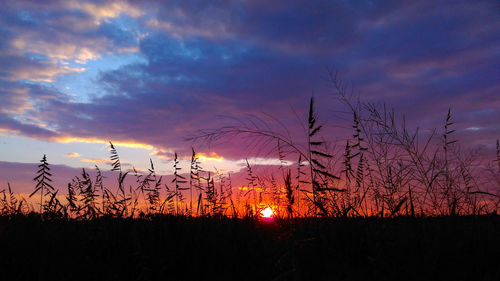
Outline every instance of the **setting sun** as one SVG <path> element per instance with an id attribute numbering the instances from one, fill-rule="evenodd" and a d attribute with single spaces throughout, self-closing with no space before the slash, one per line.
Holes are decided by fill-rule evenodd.
<path id="1" fill-rule="evenodd" d="M 270 218 L 272 217 L 274 213 L 272 209 L 269 207 L 266 208 L 261 211 L 261 213 L 262 217 L 266 218 Z"/>

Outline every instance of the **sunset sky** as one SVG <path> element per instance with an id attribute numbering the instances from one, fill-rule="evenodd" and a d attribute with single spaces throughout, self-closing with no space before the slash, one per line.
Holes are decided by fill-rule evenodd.
<path id="1" fill-rule="evenodd" d="M 124 164 L 146 170 L 151 157 L 161 173 L 170 173 L 173 151 L 186 158 L 193 146 L 203 154 L 206 168 L 237 172 L 249 157 L 254 164 L 277 164 L 276 156 L 260 155 L 238 140 L 229 140 L 223 145 L 210 147 L 187 142 L 183 139 L 201 129 L 217 128 L 232 121 L 227 117 L 243 118 L 248 115 L 270 114 L 288 126 L 293 135 L 300 137 L 302 132 L 298 119 L 304 119 L 311 94 L 319 101 L 318 113 L 333 141 L 345 135 L 345 122 L 334 113 L 341 108 L 327 79 L 327 69 L 338 71 L 344 81 L 348 81 L 364 101 L 385 102 L 407 116 L 410 124 L 427 129 L 442 126 L 448 108 L 452 109 L 457 137 L 466 145 L 480 146 L 487 151 L 492 150 L 500 132 L 500 1 L 377 1 L 71 1 L 17 1 L 0 1 L 0 171 L 0 184 L 14 181 L 28 170 L 46 153 L 50 164 L 65 165 L 67 169 L 98 165 L 109 170 L 109 140 L 114 142 Z"/>

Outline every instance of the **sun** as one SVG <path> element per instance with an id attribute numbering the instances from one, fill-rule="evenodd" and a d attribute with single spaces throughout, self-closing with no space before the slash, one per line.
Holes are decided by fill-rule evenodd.
<path id="1" fill-rule="evenodd" d="M 269 207 L 266 208 L 261 211 L 261 213 L 262 217 L 266 218 L 270 218 L 272 217 L 274 213 L 272 209 Z"/>

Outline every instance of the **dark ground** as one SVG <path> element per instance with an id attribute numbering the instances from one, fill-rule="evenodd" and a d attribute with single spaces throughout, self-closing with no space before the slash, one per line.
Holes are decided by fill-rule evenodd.
<path id="1" fill-rule="evenodd" d="M 259 280 L 496 280 L 500 280 L 500 216 L 467 217 L 338 219 L 334 220 L 314 219 L 268 223 L 260 221 L 206 218 L 158 217 L 147 219 L 119 219 L 103 218 L 90 221 L 41 220 L 35 215 L 12 217 L 0 217 L 0 280 Z"/>

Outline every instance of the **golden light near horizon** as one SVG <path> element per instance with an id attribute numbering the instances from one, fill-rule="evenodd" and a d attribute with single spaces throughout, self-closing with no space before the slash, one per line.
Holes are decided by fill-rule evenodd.
<path id="1" fill-rule="evenodd" d="M 267 218 L 271 218 L 274 214 L 273 210 L 269 207 L 266 208 L 261 211 L 261 213 L 262 217 Z"/>

